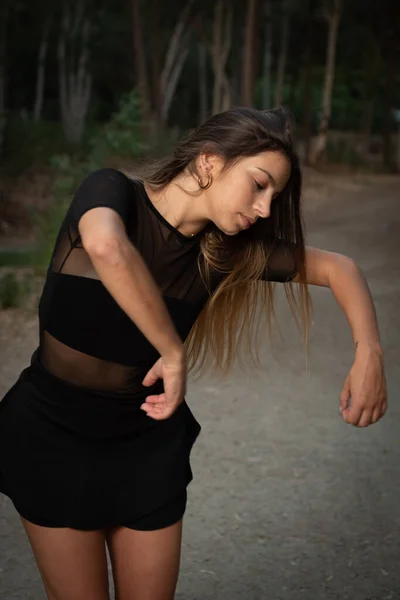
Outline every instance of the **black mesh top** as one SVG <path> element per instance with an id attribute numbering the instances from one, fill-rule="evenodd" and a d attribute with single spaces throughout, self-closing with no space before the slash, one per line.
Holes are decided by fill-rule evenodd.
<path id="1" fill-rule="evenodd" d="M 143 393 L 142 378 L 160 356 L 104 287 L 82 245 L 78 229 L 78 221 L 87 210 L 102 206 L 115 210 L 123 220 L 128 237 L 141 254 L 160 289 L 174 324 L 182 339 L 186 338 L 209 296 L 198 270 L 199 236 L 188 238 L 166 221 L 151 202 L 141 181 L 130 179 L 118 170 L 107 168 L 94 172 L 85 179 L 78 189 L 61 226 L 39 305 L 40 343 L 37 356 L 42 366 L 53 375 L 73 385 L 114 394 Z M 291 280 L 295 273 L 293 259 L 284 244 L 278 244 L 266 266 L 265 279 L 282 282 Z M 216 272 L 213 280 L 214 290 L 223 276 Z"/>

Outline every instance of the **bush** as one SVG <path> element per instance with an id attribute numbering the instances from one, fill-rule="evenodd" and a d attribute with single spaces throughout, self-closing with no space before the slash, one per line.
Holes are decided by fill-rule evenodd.
<path id="1" fill-rule="evenodd" d="M 83 179 L 91 172 L 105 166 L 109 158 L 116 155 L 121 158 L 135 158 L 141 156 L 146 149 L 141 131 L 142 123 L 140 104 L 134 91 L 124 97 L 117 111 L 112 117 L 108 123 L 94 133 L 88 143 L 88 151 L 84 157 L 78 153 L 72 155 L 68 154 L 54 155 L 50 161 L 55 173 L 55 178 L 53 188 L 53 201 L 51 205 L 43 214 L 34 216 L 38 235 L 39 245 L 38 260 L 41 265 L 47 265 L 51 259 L 51 254 L 62 219 L 73 194 Z"/>
<path id="2" fill-rule="evenodd" d="M 22 173 L 35 164 L 45 164 L 54 153 L 58 152 L 69 151 L 70 147 L 64 136 L 62 126 L 59 122 L 45 121 L 41 121 L 35 124 L 32 120 L 16 115 L 11 115 L 7 122 L 5 133 L 4 154 L 7 158 L 7 171 L 9 175 L 16 176 Z"/>
<path id="3" fill-rule="evenodd" d="M 133 158 L 141 156 L 146 149 L 146 145 L 143 142 L 142 128 L 143 123 L 139 100 L 135 92 L 133 91 L 123 97 L 118 110 L 100 132 L 92 138 L 90 142 L 91 150 L 90 162 L 94 169 L 101 167 L 106 159 L 112 155 L 116 155 L 122 158 Z"/>
<path id="4" fill-rule="evenodd" d="M 32 275 L 25 275 L 21 276 L 14 272 L 7 272 L 0 275 L 0 309 L 19 308 L 23 307 L 27 302 L 29 296 L 32 290 Z"/>

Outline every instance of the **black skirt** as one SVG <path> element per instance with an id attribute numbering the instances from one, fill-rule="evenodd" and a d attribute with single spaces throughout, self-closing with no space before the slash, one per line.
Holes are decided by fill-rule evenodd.
<path id="1" fill-rule="evenodd" d="M 35 359 L 0 403 L 0 491 L 8 496 L 21 516 L 38 525 L 91 530 L 144 521 L 151 527 L 151 515 L 159 515 L 164 507 L 172 507 L 176 498 L 182 504 L 186 489 L 192 478 L 190 463 L 190 451 L 201 429 L 185 401 L 168 420 L 156 421 L 147 416 L 140 407 L 149 391 L 139 396 L 111 395 L 70 385 L 48 373 Z"/>

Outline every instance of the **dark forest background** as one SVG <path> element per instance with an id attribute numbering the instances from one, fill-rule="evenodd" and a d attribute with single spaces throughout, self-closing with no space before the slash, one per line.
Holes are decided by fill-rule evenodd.
<path id="1" fill-rule="evenodd" d="M 252 105 L 261 109 L 285 104 L 295 116 L 299 151 L 303 164 L 323 172 L 327 169 L 365 170 L 376 173 L 400 172 L 400 2 L 396 0 L 183 0 L 58 0 L 1 0 L 0 19 L 0 266 L 17 260 L 1 240 L 23 236 L 37 247 L 41 238 L 50 247 L 65 204 L 81 178 L 89 171 L 105 164 L 119 166 L 167 153 L 174 141 L 211 114 L 236 105 Z M 48 248 L 42 258 L 30 251 L 30 261 L 44 264 L 48 256 Z"/>

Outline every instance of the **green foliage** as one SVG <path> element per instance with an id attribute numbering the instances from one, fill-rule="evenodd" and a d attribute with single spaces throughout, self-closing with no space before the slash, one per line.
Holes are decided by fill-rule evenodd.
<path id="1" fill-rule="evenodd" d="M 35 260 L 35 249 L 31 250 L 24 250 L 20 251 L 14 250 L 4 251 L 0 251 L 0 267 L 22 267 L 30 265 L 34 266 Z"/>
<path id="2" fill-rule="evenodd" d="M 19 276 L 17 273 L 11 271 L 0 275 L 0 309 L 19 308 L 24 307 L 32 290 L 32 276 L 30 275 Z"/>
<path id="3" fill-rule="evenodd" d="M 35 259 L 39 265 L 45 265 L 49 263 L 51 254 L 62 219 L 73 194 L 84 178 L 91 172 L 103 167 L 114 156 L 133 159 L 142 155 L 146 147 L 142 140 L 142 122 L 140 106 L 136 92 L 132 91 L 123 98 L 118 109 L 108 123 L 94 133 L 87 143 L 88 150 L 85 156 L 84 152 L 72 154 L 57 154 L 51 157 L 50 161 L 55 173 L 55 178 L 53 186 L 53 201 L 50 207 L 42 214 L 35 216 L 39 243 L 39 249 Z"/>
<path id="4" fill-rule="evenodd" d="M 18 116 L 10 116 L 7 122 L 5 130 L 5 136 L 4 151 L 7 156 L 7 170 L 9 174 L 15 176 L 22 173 L 33 165 L 44 164 L 48 162 L 50 156 L 56 152 L 68 152 L 70 149 L 65 139 L 61 124 L 57 122 L 47 121 L 42 121 L 35 123 L 29 119 Z"/>
<path id="5" fill-rule="evenodd" d="M 100 132 L 90 140 L 91 154 L 90 158 L 96 169 L 100 165 L 111 155 L 116 155 L 122 158 L 132 158 L 141 156 L 146 148 L 142 141 L 142 119 L 140 103 L 137 95 L 135 91 L 132 91 L 123 97 L 120 103 L 119 108 Z"/>

